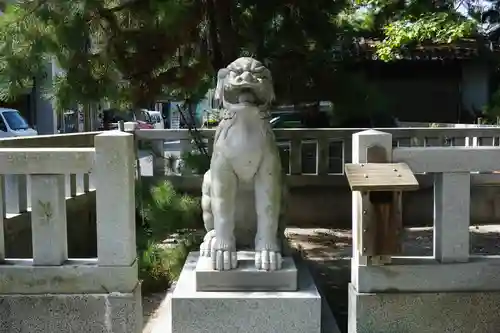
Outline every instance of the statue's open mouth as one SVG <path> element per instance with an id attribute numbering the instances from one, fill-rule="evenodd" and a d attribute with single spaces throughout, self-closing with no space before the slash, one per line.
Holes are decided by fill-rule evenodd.
<path id="1" fill-rule="evenodd" d="M 229 86 L 225 89 L 224 96 L 226 102 L 234 105 L 239 104 L 249 105 L 253 105 L 257 106 L 263 104 L 258 95 L 258 86 L 252 83 L 243 82 L 241 83 L 233 84 Z"/>
<path id="2" fill-rule="evenodd" d="M 253 90 L 248 88 L 244 88 L 240 90 L 240 93 L 238 97 L 238 101 L 240 104 L 251 105 L 256 105 L 258 104 L 258 100 Z"/>

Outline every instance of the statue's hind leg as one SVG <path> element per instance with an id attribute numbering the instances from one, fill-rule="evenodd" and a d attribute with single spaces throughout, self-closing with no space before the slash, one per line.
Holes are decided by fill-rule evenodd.
<path id="1" fill-rule="evenodd" d="M 278 228 L 281 205 L 282 188 L 281 187 L 281 167 L 277 151 L 276 154 L 265 154 L 255 178 L 255 199 L 257 218 L 257 230 L 255 242 L 255 264 L 257 269 L 268 270 L 276 270 L 281 268 L 282 260 L 280 239 L 278 239 Z"/>

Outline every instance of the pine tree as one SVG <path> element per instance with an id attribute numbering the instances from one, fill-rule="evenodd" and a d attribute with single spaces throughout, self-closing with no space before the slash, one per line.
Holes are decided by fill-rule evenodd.
<path id="1" fill-rule="evenodd" d="M 50 62 L 54 60 L 63 72 L 53 80 L 53 86 L 45 87 L 47 92 L 52 93 L 58 109 L 70 108 L 75 105 L 107 100 L 132 107 L 144 107 L 163 94 L 175 94 L 195 90 L 209 80 L 210 65 L 206 53 L 201 49 L 200 34 L 203 15 L 199 1 L 170 0 L 156 1 L 133 0 L 122 2 L 107 0 L 41 0 L 37 1 L 22 1 L 7 6 L 6 11 L 0 21 L 0 99 L 7 99 L 15 96 L 29 88 L 34 80 L 42 78 Z"/>
<path id="2" fill-rule="evenodd" d="M 453 1 L 387 0 L 131 0 L 20 0 L 7 6 L 5 14 L 0 17 L 0 100 L 14 97 L 30 88 L 34 81 L 41 82 L 48 63 L 54 60 L 65 74 L 56 76 L 52 87 L 45 87 L 53 96 L 58 109 L 70 108 L 74 105 L 106 100 L 131 107 L 144 107 L 161 96 L 180 98 L 192 98 L 202 96 L 213 81 L 215 71 L 242 55 L 253 56 L 264 62 L 271 69 L 278 98 L 286 103 L 317 102 L 323 100 L 333 101 L 344 98 L 346 89 L 357 88 L 358 83 L 342 71 L 344 63 L 351 61 L 350 51 L 357 48 L 356 40 L 362 37 L 376 39 L 376 55 L 387 62 L 396 59 L 400 51 L 424 43 L 451 43 L 464 37 L 477 35 L 479 21 L 477 0 L 460 1 L 474 14 L 465 16 Z"/>

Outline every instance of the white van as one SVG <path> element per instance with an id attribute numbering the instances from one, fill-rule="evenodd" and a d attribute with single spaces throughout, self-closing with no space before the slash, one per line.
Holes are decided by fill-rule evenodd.
<path id="1" fill-rule="evenodd" d="M 149 115 L 151 119 L 151 123 L 154 127 L 156 129 L 164 129 L 164 123 L 162 115 L 160 111 L 151 111 L 147 110 L 147 112 Z"/>
<path id="2" fill-rule="evenodd" d="M 38 135 L 37 131 L 30 127 L 26 120 L 23 117 L 18 110 L 7 108 L 0 108 L 0 138 L 8 137 L 31 136 Z"/>

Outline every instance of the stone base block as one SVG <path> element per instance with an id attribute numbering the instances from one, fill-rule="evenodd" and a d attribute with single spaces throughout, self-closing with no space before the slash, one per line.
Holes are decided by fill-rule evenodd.
<path id="1" fill-rule="evenodd" d="M 228 271 L 217 271 L 212 269 L 212 263 L 210 258 L 200 257 L 196 267 L 196 290 L 200 291 L 297 291 L 297 269 L 292 257 L 283 257 L 282 270 L 272 271 L 266 271 L 256 270 L 254 261 L 255 251 L 238 251 L 238 268 Z"/>
<path id="2" fill-rule="evenodd" d="M 485 333 L 500 332 L 500 292 L 480 292 L 416 293 L 358 293 L 351 283 L 349 289 L 349 333 L 445 333 Z"/>
<path id="3" fill-rule="evenodd" d="M 142 311 L 140 287 L 137 287 L 135 291 L 131 293 L 89 294 L 47 295 L 0 295 L 0 333 L 110 333 L 142 333 Z"/>
<path id="4" fill-rule="evenodd" d="M 329 327 L 322 329 L 322 299 L 306 267 L 301 263 L 297 262 L 298 274 L 298 290 L 293 292 L 234 292 L 196 292 L 195 271 L 199 254 L 193 251 L 188 257 L 178 282 L 171 296 L 171 303 L 170 316 L 172 324 L 172 333 L 204 333 L 209 332 L 226 333 L 300 333 L 337 332 L 337 326 L 331 315 L 323 318 L 323 322 L 327 322 Z"/>

